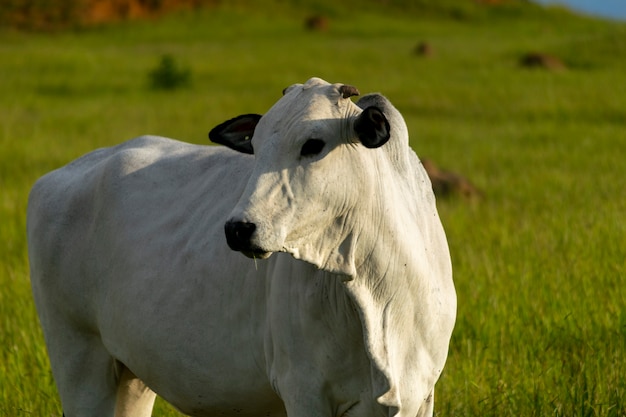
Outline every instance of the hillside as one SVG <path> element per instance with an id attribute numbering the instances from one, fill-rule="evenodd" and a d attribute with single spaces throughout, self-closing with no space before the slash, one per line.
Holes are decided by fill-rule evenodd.
<path id="1" fill-rule="evenodd" d="M 373 0 L 336 2 L 328 0 L 294 0 L 290 1 L 276 0 L 238 0 L 225 2 L 218 0 L 59 0 L 55 1 L 43 0 L 35 0 L 26 2 L 4 2 L 0 7 L 0 26 L 31 30 L 55 30 L 100 25 L 115 22 L 142 19 L 153 19 L 169 13 L 184 10 L 212 9 L 227 4 L 233 6 L 252 10 L 291 9 L 327 16 L 348 13 L 355 10 L 379 13 L 400 13 L 418 16 L 447 17 L 460 20 L 469 18 L 511 15 L 533 15 L 547 12 L 536 5 L 525 0 L 445 0 L 441 1 L 419 0 Z"/>

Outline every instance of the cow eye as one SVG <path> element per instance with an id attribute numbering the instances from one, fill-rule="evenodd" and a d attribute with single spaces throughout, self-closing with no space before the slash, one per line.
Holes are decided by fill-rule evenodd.
<path id="1" fill-rule="evenodd" d="M 324 141 L 320 139 L 309 139 L 303 144 L 301 151 L 301 156 L 313 156 L 319 154 L 323 149 L 325 145 Z"/>

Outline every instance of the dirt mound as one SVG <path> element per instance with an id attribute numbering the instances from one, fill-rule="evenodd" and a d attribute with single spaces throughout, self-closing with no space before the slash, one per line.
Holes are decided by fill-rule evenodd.
<path id="1" fill-rule="evenodd" d="M 434 192 L 436 196 L 441 197 L 459 196 L 469 200 L 474 200 L 482 198 L 484 196 L 483 192 L 479 189 L 466 178 L 460 174 L 450 171 L 441 168 L 431 160 L 427 159 L 422 159 L 422 163 L 431 181 Z"/>

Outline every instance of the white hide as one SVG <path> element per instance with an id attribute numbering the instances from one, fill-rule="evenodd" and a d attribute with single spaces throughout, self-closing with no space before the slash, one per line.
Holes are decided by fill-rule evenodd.
<path id="1" fill-rule="evenodd" d="M 253 138 L 254 156 L 240 154 L 224 147 L 198 146 L 147 135 L 111 148 L 97 150 L 38 180 L 31 193 L 28 210 L 28 237 L 33 292 L 66 417 L 149 417 L 155 392 L 185 413 L 195 416 L 381 417 L 431 415 L 433 388 L 445 364 L 456 308 L 449 253 L 429 180 L 416 155 L 409 147 L 406 125 L 397 110 L 382 95 L 367 95 L 356 105 L 338 92 L 339 85 L 312 78 L 306 84 L 292 86 L 258 123 Z M 391 125 L 391 140 L 379 148 L 369 149 L 359 144 L 352 127 L 355 119 L 367 105 L 380 107 Z M 223 224 L 232 219 L 256 223 L 255 245 L 275 254 L 265 260 L 246 258 L 227 247 Z M 319 156 L 300 157 L 300 148 L 309 137 L 323 139 L 326 144 Z"/>

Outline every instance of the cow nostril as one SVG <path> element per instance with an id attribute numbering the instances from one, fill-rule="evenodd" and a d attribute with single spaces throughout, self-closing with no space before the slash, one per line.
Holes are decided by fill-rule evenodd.
<path id="1" fill-rule="evenodd" d="M 237 251 L 248 250 L 251 246 L 251 239 L 256 229 L 256 225 L 254 223 L 238 221 L 228 221 L 225 225 L 225 232 L 228 244 L 230 248 Z"/>

